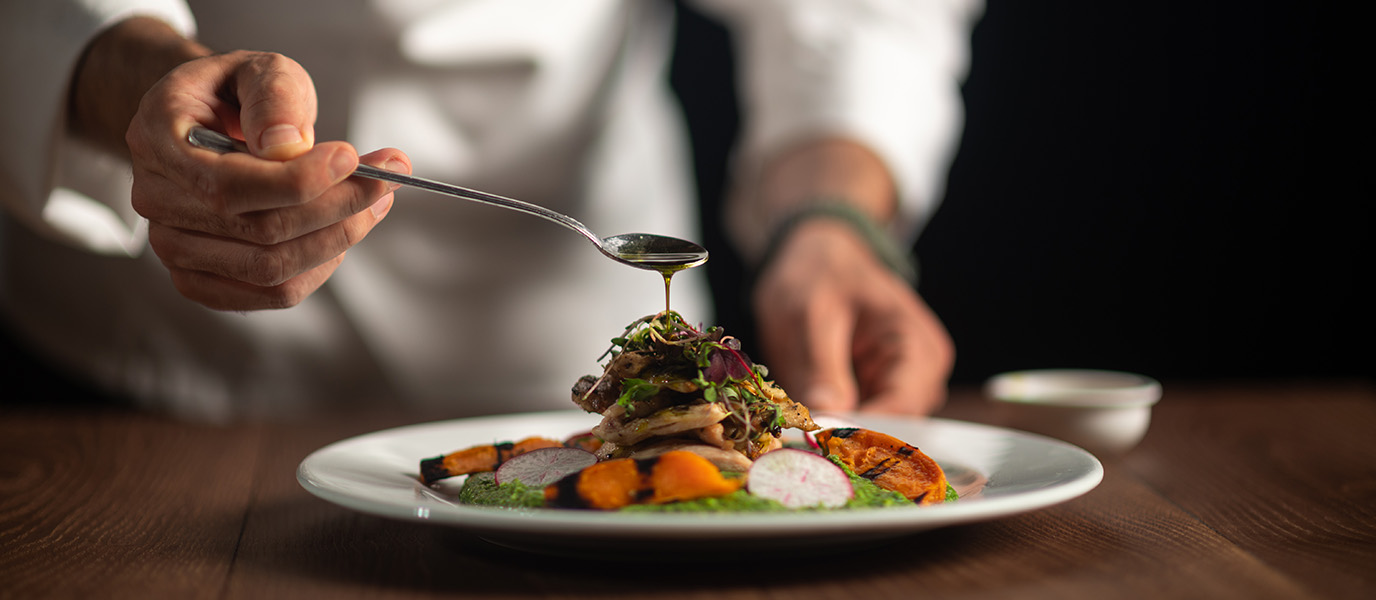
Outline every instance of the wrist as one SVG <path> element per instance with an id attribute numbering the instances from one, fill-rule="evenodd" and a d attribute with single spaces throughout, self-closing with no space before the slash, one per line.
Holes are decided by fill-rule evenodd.
<path id="1" fill-rule="evenodd" d="M 899 243 L 863 210 L 843 200 L 822 197 L 798 205 L 775 221 L 767 236 L 762 252 L 753 266 L 756 274 L 767 268 L 781 250 L 804 225 L 820 220 L 826 220 L 844 225 L 860 239 L 877 260 L 895 274 L 911 284 L 915 284 L 917 280 L 917 267 L 910 250 Z"/>
<path id="2" fill-rule="evenodd" d="M 758 267 L 766 260 L 765 254 L 772 254 L 800 221 L 823 217 L 848 222 L 866 237 L 868 245 L 881 245 L 889 235 L 876 232 L 896 215 L 898 195 L 886 164 L 865 144 L 843 137 L 822 137 L 801 142 L 780 152 L 756 170 L 750 169 L 732 198 L 727 215 L 727 229 L 739 254 L 749 267 Z"/>

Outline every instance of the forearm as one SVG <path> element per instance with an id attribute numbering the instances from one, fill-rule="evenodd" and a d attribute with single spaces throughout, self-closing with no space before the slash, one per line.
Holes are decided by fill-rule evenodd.
<path id="1" fill-rule="evenodd" d="M 761 178 L 757 210 L 762 221 L 771 222 L 800 208 L 820 201 L 843 202 L 851 205 L 878 223 L 886 223 L 896 212 L 896 195 L 893 181 L 881 159 L 862 144 L 838 138 L 829 138 L 798 145 L 782 153 L 766 166 Z"/>
<path id="2" fill-rule="evenodd" d="M 778 237 L 790 234 L 783 229 L 790 218 L 821 205 L 846 205 L 853 208 L 856 214 L 881 228 L 890 223 L 898 211 L 896 185 L 887 167 L 877 154 L 861 143 L 841 138 L 820 138 L 796 145 L 780 153 L 764 165 L 757 179 L 741 186 L 733 197 L 733 206 L 729 214 L 731 232 L 746 262 L 756 267 L 772 245 L 782 242 Z"/>
<path id="3" fill-rule="evenodd" d="M 71 133 L 102 148 L 123 155 L 128 155 L 125 133 L 146 91 L 173 68 L 187 61 L 211 54 L 209 50 L 184 36 L 162 21 L 145 17 L 133 17 L 106 29 L 89 44 L 74 74 L 69 98 L 68 115 Z"/>

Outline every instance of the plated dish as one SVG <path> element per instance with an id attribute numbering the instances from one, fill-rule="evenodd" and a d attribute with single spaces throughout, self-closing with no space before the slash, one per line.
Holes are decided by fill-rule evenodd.
<path id="1" fill-rule="evenodd" d="M 1090 454 L 1074 446 L 1048 438 L 968 422 L 869 415 L 846 415 L 848 421 L 899 437 L 919 447 L 943 466 L 962 499 L 949 504 L 864 510 L 788 513 L 695 514 L 691 513 L 627 513 L 546 509 L 512 510 L 459 504 L 455 496 L 460 482 L 430 488 L 419 481 L 416 457 L 440 454 L 461 447 L 538 435 L 561 436 L 597 425 L 600 416 L 575 410 L 453 420 L 389 429 L 336 442 L 312 453 L 299 466 L 297 476 L 304 488 L 324 500 L 365 514 L 459 528 L 501 545 L 544 553 L 572 553 L 592 547 L 638 553 L 690 552 L 698 546 L 719 551 L 731 541 L 749 542 L 748 549 L 775 548 L 801 551 L 814 546 L 882 540 L 936 528 L 1015 515 L 1070 500 L 1095 488 L 1103 477 L 1102 464 Z"/>

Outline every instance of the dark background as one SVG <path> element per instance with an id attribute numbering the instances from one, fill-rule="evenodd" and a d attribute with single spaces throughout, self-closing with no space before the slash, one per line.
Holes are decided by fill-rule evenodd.
<path id="1" fill-rule="evenodd" d="M 1131 370 L 1171 380 L 1246 377 L 1371 377 L 1373 358 L 1370 301 L 1372 210 L 1370 111 L 1376 102 L 1362 83 L 1373 75 L 1368 50 L 1354 51 L 1358 38 L 1338 25 L 1365 22 L 1320 3 L 1233 0 L 1196 3 L 990 0 L 972 35 L 972 66 L 965 86 L 966 125 L 943 203 L 915 247 L 924 272 L 919 290 L 949 327 L 958 349 L 954 381 L 975 382 L 1007 369 L 1085 367 Z M 737 127 L 729 35 L 717 24 L 680 4 L 680 48 L 672 75 L 691 122 L 706 223 L 716 223 L 727 155 Z M 740 309 L 746 278 L 718 231 L 708 229 L 703 240 L 713 253 L 709 268 L 727 331 L 751 331 L 754 325 Z M 0 373 L 11 390 L 37 382 L 48 392 L 60 377 L 0 332 Z"/>
<path id="2" fill-rule="evenodd" d="M 1119 368 L 1174 380 L 1243 377 L 1369 377 L 1372 371 L 1370 300 L 1361 281 L 1371 277 L 1371 184 L 1358 159 L 1372 156 L 1369 121 L 1353 109 L 1373 106 L 1360 81 L 1371 77 L 1369 60 L 1353 61 L 1334 25 L 1343 18 L 1319 3 L 1235 1 L 1178 5 L 1153 2 L 1026 2 L 991 0 L 972 34 L 972 68 L 965 84 L 966 126 L 944 201 L 915 247 L 923 272 L 919 290 L 950 329 L 957 346 L 956 382 L 976 382 L 1005 370 L 1053 367 Z M 691 121 L 707 222 L 714 223 L 726 169 L 723 160 L 737 129 L 728 34 L 718 24 L 680 5 L 680 49 L 672 76 Z M 746 277 L 716 230 L 705 239 L 714 256 L 709 268 L 728 331 L 754 327 L 738 307 Z"/>

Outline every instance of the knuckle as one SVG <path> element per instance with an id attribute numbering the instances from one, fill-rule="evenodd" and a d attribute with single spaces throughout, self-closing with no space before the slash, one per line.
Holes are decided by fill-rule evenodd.
<path id="1" fill-rule="evenodd" d="M 295 65 L 294 61 L 281 53 L 256 51 L 244 51 L 245 58 L 242 62 L 243 67 L 253 73 L 258 74 L 280 71 Z"/>
<path id="2" fill-rule="evenodd" d="M 263 303 L 263 308 L 270 309 L 284 309 L 293 307 L 299 304 L 309 296 L 311 290 L 307 289 L 304 285 L 297 285 L 292 280 L 279 285 L 267 288 L 261 299 Z"/>
<path id="3" fill-rule="evenodd" d="M 242 240 L 255 244 L 266 246 L 274 246 L 290 239 L 291 235 L 290 223 L 282 210 L 266 210 L 244 215 L 234 221 L 235 225 L 233 235 Z"/>
<path id="4" fill-rule="evenodd" d="M 141 131 L 137 126 L 137 114 L 135 119 L 131 121 L 130 125 L 126 128 L 124 136 L 125 145 L 133 156 L 139 156 L 148 151 Z"/>
<path id="5" fill-rule="evenodd" d="M 242 268 L 243 277 L 246 283 L 261 286 L 276 286 L 288 280 L 290 276 L 287 261 L 277 252 L 271 248 L 257 248 L 246 254 Z"/>
<path id="6" fill-rule="evenodd" d="M 262 100 L 281 98 L 298 99 L 304 92 L 297 79 L 304 71 L 297 62 L 282 54 L 270 52 L 259 52 L 251 54 L 241 65 L 242 73 L 253 80 L 257 97 Z"/>
<path id="7" fill-rule="evenodd" d="M 369 232 L 369 228 L 367 224 L 358 219 L 351 218 L 346 221 L 338 230 L 336 234 L 335 247 L 342 249 L 340 250 L 351 248 L 363 240 Z"/>
<path id="8" fill-rule="evenodd" d="M 212 169 L 194 169 L 189 173 L 190 179 L 190 185 L 197 199 L 212 212 L 216 214 L 224 215 L 230 213 L 230 201 L 231 195 L 223 180 Z"/>
<path id="9" fill-rule="evenodd" d="M 131 193 L 130 197 L 131 207 L 137 214 L 151 221 L 156 220 L 152 196 L 142 177 L 135 177 L 131 185 Z"/>

